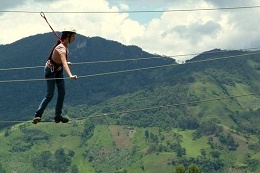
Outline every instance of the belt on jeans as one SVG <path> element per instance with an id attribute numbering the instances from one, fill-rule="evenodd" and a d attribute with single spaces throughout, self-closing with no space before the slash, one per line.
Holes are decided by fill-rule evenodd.
<path id="1" fill-rule="evenodd" d="M 62 66 L 56 66 L 51 63 L 50 60 L 48 60 L 45 65 L 46 67 L 50 68 L 51 72 L 54 72 L 56 69 L 56 71 L 60 71 L 62 68 Z"/>

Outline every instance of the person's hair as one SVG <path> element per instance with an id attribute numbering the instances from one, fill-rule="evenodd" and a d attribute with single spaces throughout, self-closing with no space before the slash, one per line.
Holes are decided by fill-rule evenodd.
<path id="1" fill-rule="evenodd" d="M 62 32 L 61 40 L 63 40 L 67 38 L 68 37 L 70 37 L 73 33 L 74 32 L 64 31 L 66 32 Z"/>
<path id="2" fill-rule="evenodd" d="M 51 60 L 52 55 L 54 50 L 56 46 L 60 44 L 61 42 L 59 39 L 56 44 L 52 49 L 49 55 L 48 60 Z M 62 39 L 62 41 L 63 41 L 63 40 Z"/>

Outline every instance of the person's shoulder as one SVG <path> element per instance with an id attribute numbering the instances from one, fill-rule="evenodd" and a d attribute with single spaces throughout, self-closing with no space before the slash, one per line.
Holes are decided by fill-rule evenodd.
<path id="1" fill-rule="evenodd" d="M 61 43 L 56 46 L 54 51 L 57 52 L 59 53 L 57 54 L 65 54 L 66 52 L 67 51 L 65 46 Z"/>
<path id="2" fill-rule="evenodd" d="M 54 48 L 57 50 L 66 50 L 66 47 L 61 43 L 59 44 Z"/>
<path id="3" fill-rule="evenodd" d="M 67 48 L 61 43 L 57 45 L 56 48 Z"/>

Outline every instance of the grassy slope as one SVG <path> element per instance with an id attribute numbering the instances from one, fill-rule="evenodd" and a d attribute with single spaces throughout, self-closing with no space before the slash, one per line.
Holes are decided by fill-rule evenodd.
<path id="1" fill-rule="evenodd" d="M 242 97 L 238 97 L 233 99 L 226 99 L 231 96 L 235 96 L 244 95 L 252 93 L 252 89 L 247 86 L 238 83 L 234 86 L 224 85 L 225 89 L 225 93 L 223 93 L 223 90 L 216 85 L 212 83 L 208 82 L 203 83 L 198 81 L 189 87 L 190 91 L 196 95 L 200 96 L 201 101 L 207 100 L 201 103 L 197 106 L 193 107 L 191 105 L 191 112 L 195 112 L 196 115 L 200 113 L 205 115 L 204 119 L 216 118 L 221 121 L 221 123 L 227 126 L 237 126 L 228 115 L 230 113 L 238 112 L 242 111 L 255 110 L 259 108 L 259 97 L 256 95 L 251 95 Z M 213 101 L 206 101 L 209 99 L 215 99 L 217 100 Z M 220 100 L 217 99 L 220 98 Z"/>
<path id="2" fill-rule="evenodd" d="M 200 149 L 209 149 L 209 146 L 207 144 L 207 137 L 203 137 L 196 140 L 193 140 L 192 133 L 195 131 L 191 130 L 187 130 L 185 131 L 174 131 L 177 133 L 183 136 L 183 140 L 182 147 L 186 148 L 186 153 L 188 156 L 196 158 L 197 157 L 201 155 Z"/>
<path id="3" fill-rule="evenodd" d="M 160 171 L 167 173 L 172 171 L 175 168 L 169 164 L 172 159 L 176 157 L 176 153 L 172 152 L 168 152 L 145 154 L 145 152 L 150 143 L 145 142 L 144 133 L 146 129 L 140 128 L 135 128 L 133 132 L 130 133 L 120 126 L 110 126 L 104 125 L 96 126 L 93 137 L 86 142 L 87 146 L 79 147 L 80 141 L 80 133 L 83 129 L 83 125 L 73 126 L 73 123 L 68 124 L 41 123 L 37 125 L 30 125 L 26 124 L 13 126 L 8 137 L 4 137 L 4 130 L 0 134 L 1 138 L 0 149 L 1 154 L 0 157 L 1 163 L 9 172 L 15 170 L 20 173 L 27 172 L 34 172 L 29 161 L 32 158 L 38 153 L 42 151 L 48 150 L 53 153 L 56 149 L 61 148 L 69 149 L 74 151 L 75 155 L 72 160 L 72 164 L 77 165 L 80 172 L 95 172 L 93 166 L 103 168 L 109 168 L 111 172 L 125 168 L 130 172 L 137 173 L 142 171 L 141 166 L 143 165 L 145 171 L 153 173 Z M 203 147 L 208 153 L 210 150 L 207 144 L 207 138 L 203 137 L 197 140 L 192 139 L 193 130 L 179 131 L 177 128 L 169 132 L 163 131 L 159 133 L 163 134 L 167 140 L 174 142 L 171 134 L 176 133 L 183 136 L 181 145 L 186 148 L 187 156 L 192 157 L 200 156 L 200 151 Z M 41 133 L 50 135 L 50 140 L 36 140 L 33 146 L 28 150 L 24 152 L 8 152 L 15 145 L 23 145 L 23 140 L 17 140 L 24 136 L 24 132 L 21 132 L 21 128 L 25 128 L 31 130 L 41 130 Z M 245 146 L 245 139 L 238 135 L 235 139 L 239 142 L 240 146 L 239 150 L 236 152 L 223 152 L 223 157 L 227 157 L 231 160 L 238 156 L 238 165 L 240 162 L 240 155 L 245 154 L 247 150 Z M 135 161 L 131 162 L 128 162 L 129 159 L 125 159 L 128 155 L 129 144 L 121 144 L 117 147 L 114 146 L 120 141 L 122 141 L 119 136 L 122 138 L 130 140 L 132 143 L 132 147 L 134 146 L 138 148 L 138 152 L 133 156 Z M 96 159 L 93 163 L 88 162 L 88 158 L 84 159 L 82 155 L 86 150 L 91 151 L 88 149 L 98 149 L 99 151 L 93 152 Z M 158 128 L 148 128 L 147 130 L 159 135 Z M 111 129 L 113 128 L 119 131 L 115 133 Z M 254 157 L 259 157 L 259 155 L 255 155 Z M 115 148 L 119 148 L 116 152 Z"/>
<path id="4" fill-rule="evenodd" d="M 0 155 L 2 165 L 10 172 L 16 169 L 19 173 L 26 172 L 33 172 L 29 160 L 42 151 L 46 151 L 47 150 L 53 153 L 60 148 L 70 149 L 75 152 L 75 156 L 73 157 L 73 161 L 78 167 L 80 172 L 94 172 L 92 167 L 84 158 L 83 160 L 82 154 L 84 149 L 78 147 L 80 141 L 80 137 L 76 134 L 82 130 L 82 126 L 75 126 L 74 128 L 72 124 L 66 124 L 42 123 L 35 125 L 31 125 L 27 124 L 14 126 L 10 131 L 10 135 L 7 137 L 3 137 L 5 132 L 3 130 L 1 133 L 1 144 L 0 148 L 2 149 L 1 156 Z M 46 134 L 50 135 L 50 140 L 35 140 L 34 144 L 29 150 L 22 152 L 8 152 L 16 145 L 22 145 L 26 142 L 18 139 L 25 136 L 25 135 L 20 128 L 24 128 L 23 125 L 27 125 L 26 129 L 31 130 L 40 130 L 42 134 Z M 2 152 L 4 151 L 9 157 L 3 157 Z M 13 164 L 9 164 L 11 159 Z"/>

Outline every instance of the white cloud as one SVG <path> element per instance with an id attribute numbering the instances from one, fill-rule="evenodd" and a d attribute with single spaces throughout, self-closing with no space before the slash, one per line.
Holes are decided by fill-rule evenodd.
<path id="1" fill-rule="evenodd" d="M 125 11 L 129 10 L 129 6 L 123 3 L 120 3 L 120 10 Z"/>
<path id="2" fill-rule="evenodd" d="M 257 16 L 260 14 L 259 9 L 241 9 L 243 10 L 219 11 L 208 11 L 186 12 L 172 12 L 163 14 L 160 19 L 154 20 L 146 27 L 144 37 L 141 38 L 141 41 L 135 41 L 142 43 L 143 47 L 155 52 L 168 55 L 196 53 L 216 48 L 229 49 L 238 49 L 258 47 L 260 38 L 259 34 L 260 28 Z M 179 9 L 209 8 L 214 8 L 213 4 L 202 1 L 195 4 L 185 4 L 186 8 L 179 7 Z M 169 8 L 171 9 L 177 9 L 176 8 Z M 154 44 L 148 44 L 150 43 L 156 43 Z"/>
<path id="3" fill-rule="evenodd" d="M 132 14 L 122 13 L 112 13 L 108 14 L 104 13 L 99 14 L 95 13 L 46 13 L 49 11 L 57 11 L 66 12 L 71 11 L 86 12 L 88 11 L 113 12 L 121 10 L 137 10 L 132 8 L 137 1 L 131 1 L 130 7 L 127 1 L 122 0 L 118 5 L 112 5 L 106 0 L 86 0 L 83 2 L 80 0 L 51 0 L 43 2 L 39 0 L 32 0 L 22 1 L 10 0 L 16 3 L 12 6 L 9 4 L 0 2 L 1 9 L 37 11 L 44 11 L 47 18 L 55 30 L 61 30 L 64 25 L 74 25 L 79 33 L 86 36 L 99 36 L 129 45 L 136 45 L 151 53 L 157 53 L 163 55 L 170 55 L 197 53 L 215 48 L 230 49 L 238 49 L 254 47 L 258 47 L 260 40 L 260 25 L 258 17 L 260 13 L 259 9 L 249 9 L 214 11 L 178 12 L 166 12 L 161 15 L 149 14 L 156 17 L 146 23 L 141 23 L 143 17 L 150 15 L 147 13 L 138 15 L 134 18 L 130 16 Z M 0 13 L 1 27 L 3 34 L 0 35 L 0 44 L 6 44 L 28 36 L 40 33 L 50 32 L 51 30 L 38 13 Z M 201 0 L 195 2 L 191 0 L 182 1 L 178 0 L 168 1 L 170 0 L 161 1 L 163 7 L 160 7 L 158 1 L 149 1 L 143 0 L 142 5 L 146 4 L 145 10 L 179 9 L 209 8 L 257 5 L 257 0 L 248 0 L 247 2 L 240 0 L 234 0 L 227 2 L 225 1 Z M 156 6 L 158 6 L 158 9 L 148 9 Z M 167 9 L 164 3 L 167 3 Z"/>

